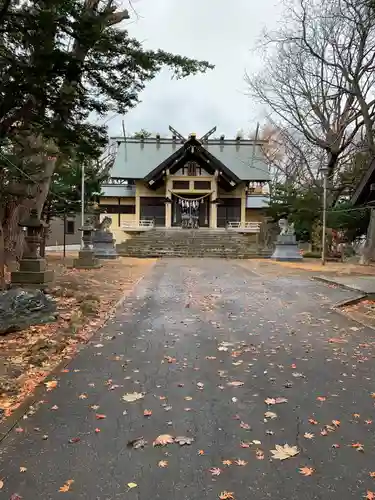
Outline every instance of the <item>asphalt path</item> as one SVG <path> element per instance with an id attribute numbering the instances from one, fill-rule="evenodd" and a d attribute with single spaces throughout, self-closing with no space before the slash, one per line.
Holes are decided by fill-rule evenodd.
<path id="1" fill-rule="evenodd" d="M 313 281 L 306 275 L 281 276 L 261 275 L 231 261 L 203 259 L 191 260 L 160 260 L 140 283 L 115 316 L 51 383 L 34 408 L 9 434 L 0 445 L 0 478 L 3 482 L 0 499 L 49 500 L 64 498 L 96 500 L 132 499 L 137 500 L 183 500 L 220 499 L 227 500 L 374 499 L 375 485 L 375 394 L 374 331 L 360 326 L 332 310 L 333 304 L 351 297 L 352 293 Z"/>

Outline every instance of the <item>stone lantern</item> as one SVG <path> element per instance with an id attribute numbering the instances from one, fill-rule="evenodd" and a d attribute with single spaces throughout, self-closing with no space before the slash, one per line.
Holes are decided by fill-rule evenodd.
<path id="1" fill-rule="evenodd" d="M 95 256 L 92 246 L 92 235 L 94 228 L 90 223 L 90 221 L 86 221 L 83 227 L 79 228 L 80 231 L 82 231 L 82 238 L 83 246 L 79 253 L 78 258 L 73 260 L 73 268 L 84 269 L 100 268 L 101 266 L 98 259 Z"/>
<path id="2" fill-rule="evenodd" d="M 19 266 L 19 270 L 11 273 L 11 282 L 12 286 L 40 288 L 41 289 L 47 288 L 53 281 L 55 273 L 51 270 L 47 270 L 47 264 L 45 259 L 40 257 L 39 249 L 42 240 L 41 235 L 41 231 L 45 224 L 39 219 L 37 209 L 32 209 L 27 217 L 19 222 L 19 226 L 26 228 L 25 245 L 22 257 Z"/>

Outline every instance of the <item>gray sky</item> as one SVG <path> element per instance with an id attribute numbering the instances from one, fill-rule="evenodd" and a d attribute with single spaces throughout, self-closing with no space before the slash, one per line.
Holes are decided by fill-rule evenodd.
<path id="1" fill-rule="evenodd" d="M 194 132 L 202 135 L 216 125 L 217 129 L 216 135 L 223 133 L 228 137 L 234 137 L 237 131 L 242 128 L 245 132 L 255 130 L 256 122 L 264 117 L 263 110 L 246 95 L 246 86 L 243 79 L 245 70 L 250 74 L 262 68 L 262 60 L 253 50 L 264 26 L 271 29 L 277 25 L 281 10 L 278 0 L 234 0 L 232 4 L 226 0 L 138 0 L 134 5 L 141 18 L 128 26 L 130 34 L 143 41 L 147 48 L 157 48 L 194 58 L 207 60 L 216 65 L 215 71 L 181 80 L 171 80 L 169 72 L 165 71 L 149 84 L 141 96 L 142 103 L 124 117 L 127 133 L 131 133 L 144 128 L 154 133 L 169 134 L 167 126 L 171 125 L 183 134 Z M 121 135 L 121 117 L 116 117 L 108 121 L 110 135 Z"/>

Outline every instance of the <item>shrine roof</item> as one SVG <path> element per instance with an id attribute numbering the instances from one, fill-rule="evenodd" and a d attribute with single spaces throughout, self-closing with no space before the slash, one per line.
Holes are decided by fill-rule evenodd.
<path id="1" fill-rule="evenodd" d="M 179 139 L 165 138 L 126 139 L 122 137 L 112 137 L 117 144 L 117 152 L 111 172 L 111 176 L 132 179 L 143 179 L 160 166 L 166 164 L 169 158 L 181 156 L 182 150 L 191 139 L 184 141 Z M 200 146 L 219 162 L 232 172 L 234 177 L 242 181 L 267 181 L 271 178 L 262 147 L 265 141 L 227 139 L 221 140 L 209 139 L 202 142 L 198 141 Z"/>

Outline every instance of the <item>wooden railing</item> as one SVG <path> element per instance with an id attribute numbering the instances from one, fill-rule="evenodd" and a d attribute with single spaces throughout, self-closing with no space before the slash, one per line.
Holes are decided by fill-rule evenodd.
<path id="1" fill-rule="evenodd" d="M 125 230 L 128 229 L 134 229 L 132 230 L 139 229 L 150 229 L 154 227 L 154 220 L 149 220 L 143 219 L 145 220 L 135 221 L 137 220 L 123 222 L 121 225 L 121 229 Z"/>
<path id="2" fill-rule="evenodd" d="M 258 233 L 260 232 L 261 224 L 260 222 L 254 222 L 256 221 L 242 223 L 238 221 L 228 221 L 227 224 L 227 229 L 231 229 L 239 231 L 241 230 L 245 230 L 247 232 Z"/>

